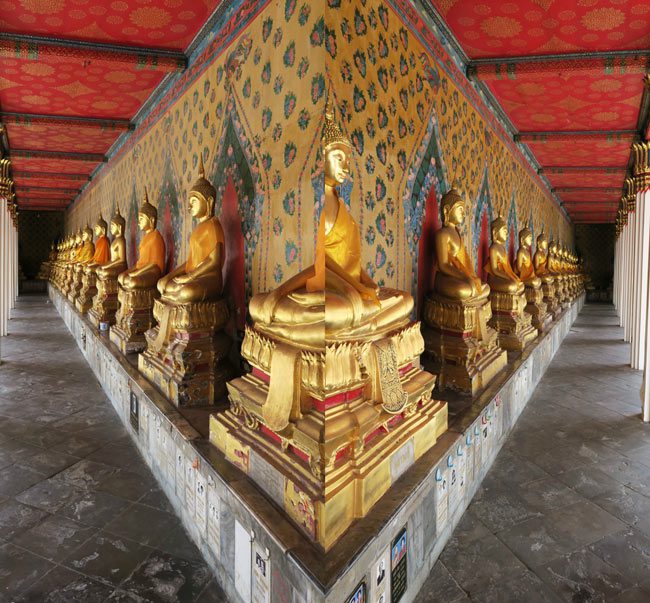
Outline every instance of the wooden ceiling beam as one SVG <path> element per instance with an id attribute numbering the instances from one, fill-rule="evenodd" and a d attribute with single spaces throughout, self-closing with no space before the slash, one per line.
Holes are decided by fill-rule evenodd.
<path id="1" fill-rule="evenodd" d="M 538 170 L 538 174 L 548 175 L 555 174 L 571 173 L 592 172 L 597 172 L 609 174 L 626 174 L 628 169 L 624 166 L 543 166 Z"/>
<path id="2" fill-rule="evenodd" d="M 561 141 L 569 141 L 573 142 L 579 139 L 598 140 L 616 142 L 627 142 L 631 143 L 641 139 L 637 130 L 584 130 L 582 131 L 522 131 L 514 135 L 515 142 L 530 143 L 539 143 Z"/>
<path id="3" fill-rule="evenodd" d="M 63 195 L 77 195 L 80 189 L 62 188 L 44 187 L 22 186 L 15 186 L 16 190 L 16 194 L 20 195 L 32 193 L 38 194 L 41 193 L 55 193 Z"/>
<path id="4" fill-rule="evenodd" d="M 554 187 L 552 191 L 559 194 L 564 193 L 573 193 L 577 192 L 594 193 L 608 193 L 617 194 L 622 192 L 622 187 L 586 187 L 578 186 L 574 187 L 570 186 Z"/>
<path id="5" fill-rule="evenodd" d="M 0 111 L 0 120 L 6 125 L 17 125 L 21 126 L 42 125 L 78 126 L 88 128 L 95 128 L 123 132 L 134 130 L 134 125 L 128 120 L 117 118 L 95 118 L 80 116 L 63 116 Z"/>
<path id="6" fill-rule="evenodd" d="M 108 62 L 114 65 L 136 66 L 141 69 L 145 69 L 165 73 L 179 72 L 185 69 L 187 65 L 187 58 L 183 52 L 145 47 L 112 44 L 9 33 L 0 33 L 0 58 L 6 58 L 28 60 L 33 60 L 35 56 L 45 56 L 75 58 L 81 61 Z"/>
<path id="7" fill-rule="evenodd" d="M 69 174 L 57 172 L 43 172 L 21 171 L 14 170 L 13 173 L 14 180 L 25 178 L 48 178 L 53 180 L 72 181 L 77 181 L 86 182 L 92 180 L 89 174 Z"/>
<path id="8" fill-rule="evenodd" d="M 33 158 L 56 159 L 75 161 L 91 162 L 102 163 L 106 161 L 106 156 L 102 154 L 91 153 L 64 152 L 27 149 L 10 149 L 9 158 Z"/>

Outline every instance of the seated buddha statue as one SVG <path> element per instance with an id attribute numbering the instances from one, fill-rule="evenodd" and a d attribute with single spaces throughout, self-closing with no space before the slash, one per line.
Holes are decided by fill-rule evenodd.
<path id="1" fill-rule="evenodd" d="M 104 265 L 108 261 L 110 256 L 109 241 L 106 235 L 107 228 L 107 224 L 100 214 L 100 217 L 94 227 L 94 231 L 96 238 L 94 246 L 94 253 L 92 258 L 86 265 L 84 271 L 87 275 L 91 271 L 95 271 L 100 266 Z"/>
<path id="2" fill-rule="evenodd" d="M 222 294 L 223 278 L 222 273 L 225 257 L 225 238 L 221 224 L 214 214 L 216 189 L 205 177 L 202 156 L 199 161 L 199 176 L 189 192 L 188 207 L 193 218 L 198 222 L 190 236 L 187 260 L 157 281 L 157 289 L 161 298 L 154 301 L 153 315 L 158 325 L 145 332 L 146 348 L 139 356 L 139 369 L 151 382 L 155 383 L 172 402 L 179 406 L 208 405 L 225 394 L 225 382 L 231 371 L 227 356 L 232 342 L 223 331 L 228 319 L 228 305 Z M 144 278 L 139 282 L 146 283 L 162 267 L 151 260 L 161 250 L 153 230 L 147 244 L 148 266 L 143 272 Z M 130 284 L 134 280 L 125 277 L 122 281 Z"/>
<path id="3" fill-rule="evenodd" d="M 524 291 L 524 284 L 511 267 L 505 244 L 507 237 L 508 231 L 506 222 L 499 216 L 492 222 L 491 227 L 492 244 L 489 249 L 489 259 L 485 266 L 488 281 L 491 291 L 493 291 L 515 295 L 521 295 Z"/>
<path id="4" fill-rule="evenodd" d="M 68 292 L 68 299 L 74 304 L 82 287 L 82 280 L 85 266 L 91 262 L 94 254 L 93 231 L 87 224 L 81 233 L 82 243 L 76 254 L 71 285 Z"/>
<path id="5" fill-rule="evenodd" d="M 314 264 L 288 280 L 271 292 L 254 296 L 249 303 L 249 311 L 256 327 L 260 332 L 294 342 L 321 348 L 324 341 L 357 338 L 365 334 L 376 334 L 396 328 L 408 322 L 413 306 L 413 298 L 407 293 L 377 286 L 361 265 L 361 239 L 359 228 L 336 189 L 348 178 L 352 145 L 334 121 L 332 110 L 328 106 L 322 140 L 324 160 L 324 202 L 318 229 Z"/>
<path id="6" fill-rule="evenodd" d="M 139 243 L 137 263 L 131 269 L 121 272 L 118 276 L 118 283 L 124 290 L 139 289 L 148 289 L 156 286 L 165 271 L 165 245 L 163 237 L 156 228 L 157 222 L 157 209 L 150 203 L 145 189 L 143 204 L 138 211 L 138 227 L 145 234 Z"/>
<path id="7" fill-rule="evenodd" d="M 113 238 L 109 248 L 109 260 L 97 268 L 97 275 L 99 279 L 104 280 L 117 278 L 119 274 L 126 269 L 126 242 L 124 237 L 125 221 L 118 207 L 116 214 L 112 217 L 110 225 L 110 231 Z"/>
<path id="8" fill-rule="evenodd" d="M 130 269 L 122 272 L 118 275 L 118 298 L 120 306 L 116 316 L 116 323 L 110 330 L 110 338 L 124 354 L 142 351 L 146 347 L 145 332 L 153 327 L 153 309 L 154 301 L 158 296 L 156 285 L 164 273 L 166 260 L 164 239 L 156 228 L 157 218 L 157 209 L 149 202 L 146 190 L 143 203 L 138 212 L 138 226 L 144 234 L 139 245 L 137 264 Z"/>
<path id="9" fill-rule="evenodd" d="M 199 223 L 190 235 L 188 260 L 157 281 L 157 287 L 163 303 L 174 305 L 213 300 L 221 296 L 223 283 L 222 270 L 225 258 L 224 235 L 222 227 L 218 219 L 213 215 L 216 196 L 216 190 L 209 181 L 205 179 L 203 161 L 200 155 L 199 177 L 190 191 L 189 202 L 190 213 Z"/>
<path id="10" fill-rule="evenodd" d="M 542 232 L 537 238 L 536 245 L 536 249 L 533 260 L 535 273 L 544 281 L 552 280 L 552 276 L 549 272 L 548 265 L 548 241 L 546 235 Z"/>
<path id="11" fill-rule="evenodd" d="M 93 256 L 89 262 L 84 263 L 82 281 L 82 286 L 76 301 L 76 306 L 79 311 L 84 314 L 89 310 L 92 305 L 92 299 L 97 292 L 96 285 L 96 269 L 108 261 L 109 257 L 109 242 L 106 233 L 107 225 L 100 213 L 100 217 L 94 227 L 94 231 L 96 238 L 94 252 Z"/>
<path id="12" fill-rule="evenodd" d="M 541 287 L 541 279 L 536 275 L 531 252 L 532 238 L 532 233 L 528 228 L 524 228 L 519 233 L 519 247 L 516 258 L 516 271 L 519 277 L 524 283 L 526 287 L 530 287 L 537 289 Z"/>
<path id="13" fill-rule="evenodd" d="M 441 208 L 443 225 L 435 234 L 435 247 L 436 257 L 434 283 L 434 291 L 445 298 L 462 301 L 486 299 L 490 291 L 489 285 L 483 283 L 474 270 L 471 259 L 464 244 L 460 230 L 465 220 L 465 204 L 460 194 L 455 188 L 451 188 L 441 199 Z"/>
<path id="14" fill-rule="evenodd" d="M 118 207 L 116 214 L 111 218 L 110 231 L 113 237 L 110 247 L 110 261 L 96 268 L 96 282 L 97 292 L 93 299 L 93 304 L 88 315 L 91 322 L 100 329 L 104 329 L 115 321 L 115 314 L 118 308 L 118 302 L 117 293 L 118 289 L 117 278 L 120 273 L 127 269 L 126 256 L 126 244 L 124 236 L 125 220 L 121 215 Z"/>

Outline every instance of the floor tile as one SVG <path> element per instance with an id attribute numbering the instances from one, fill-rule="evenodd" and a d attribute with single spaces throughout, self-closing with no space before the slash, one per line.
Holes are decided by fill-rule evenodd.
<path id="1" fill-rule="evenodd" d="M 48 516 L 46 512 L 29 506 L 12 499 L 9 499 L 0 504 L 0 538 L 8 540 L 31 528 Z"/>
<path id="2" fill-rule="evenodd" d="M 105 600 L 113 591 L 112 587 L 61 566 L 57 566 L 50 571 L 46 575 L 24 591 L 20 596 L 15 599 L 16 603 L 33 603 L 37 601 L 41 603 L 98 603 Z"/>
<path id="3" fill-rule="evenodd" d="M 55 566 L 50 562 L 10 543 L 0 543 L 0 597 L 4 596 L 13 599 Z"/>

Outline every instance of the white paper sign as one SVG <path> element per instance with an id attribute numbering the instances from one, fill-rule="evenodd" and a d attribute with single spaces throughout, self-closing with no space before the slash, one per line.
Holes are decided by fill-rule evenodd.
<path id="1" fill-rule="evenodd" d="M 369 599 L 371 603 L 389 603 L 391 591 L 390 584 L 390 548 L 388 545 L 373 565 L 370 578 L 370 595 Z"/>
<path id="2" fill-rule="evenodd" d="M 271 581 L 269 551 L 258 543 L 254 541 L 252 549 L 252 603 L 270 603 Z"/>
<path id="3" fill-rule="evenodd" d="M 220 560 L 221 554 L 220 531 L 220 525 L 221 501 L 217 493 L 214 482 L 209 482 L 207 499 L 208 509 L 208 514 L 207 537 L 208 543 L 217 559 Z"/>
<path id="4" fill-rule="evenodd" d="M 446 524 L 448 516 L 448 492 L 447 471 L 443 469 L 437 469 L 436 472 L 436 529 L 438 534 L 440 534 Z"/>
<path id="5" fill-rule="evenodd" d="M 196 474 L 197 472 L 193 465 L 193 461 L 188 459 L 185 465 L 185 503 L 187 511 L 191 517 L 195 512 L 195 506 Z"/>
<path id="6" fill-rule="evenodd" d="M 251 597 L 251 534 L 235 519 L 235 586 L 238 593 L 244 601 L 250 601 Z"/>
<path id="7" fill-rule="evenodd" d="M 185 499 L 185 460 L 181 452 L 177 450 L 176 455 L 176 485 L 175 490 L 178 497 L 181 503 L 184 503 Z"/>
<path id="8" fill-rule="evenodd" d="M 207 527 L 207 484 L 205 478 L 197 471 L 196 475 L 195 490 L 195 516 L 198 528 L 202 536 L 206 533 Z"/>

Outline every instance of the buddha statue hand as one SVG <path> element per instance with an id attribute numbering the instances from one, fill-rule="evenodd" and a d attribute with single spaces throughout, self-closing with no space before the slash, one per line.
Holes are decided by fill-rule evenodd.
<path id="1" fill-rule="evenodd" d="M 268 293 L 261 307 L 259 320 L 269 325 L 273 319 L 277 305 L 280 300 L 284 295 L 280 288 Z"/>

